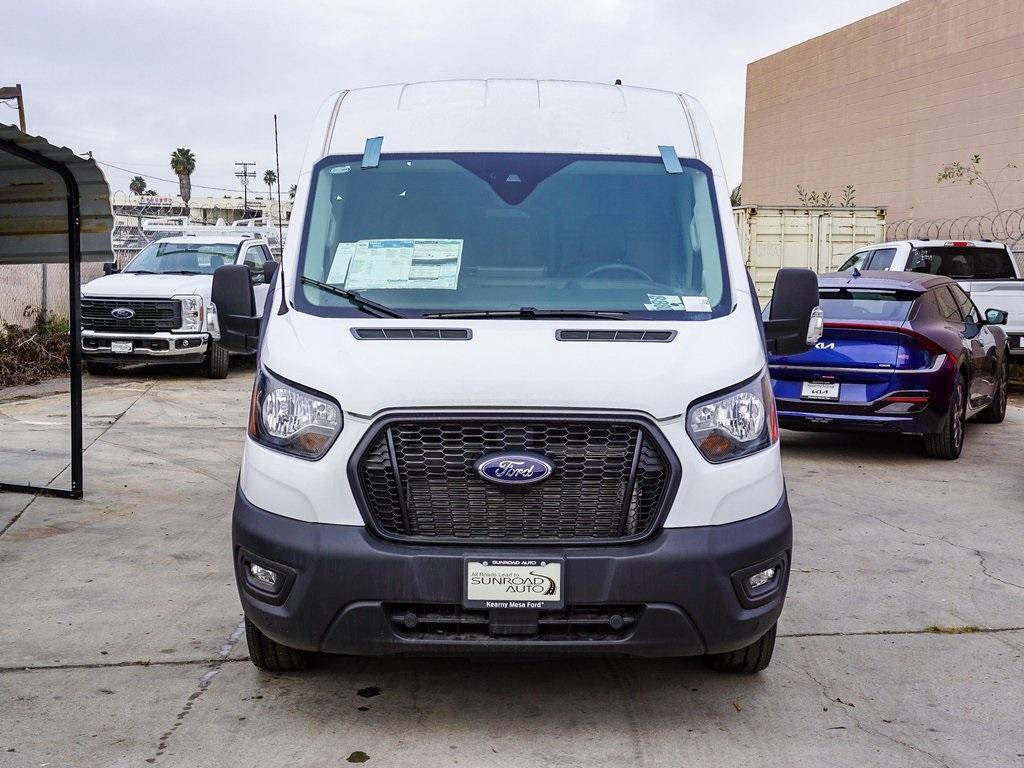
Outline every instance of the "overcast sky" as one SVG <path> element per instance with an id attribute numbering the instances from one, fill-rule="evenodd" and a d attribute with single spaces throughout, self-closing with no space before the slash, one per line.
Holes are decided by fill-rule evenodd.
<path id="1" fill-rule="evenodd" d="M 167 163 L 173 148 L 189 146 L 198 157 L 193 196 L 225 194 L 202 189 L 201 185 L 238 190 L 234 161 L 255 161 L 258 174 L 273 166 L 273 113 L 279 114 L 282 190 L 296 181 L 312 117 L 325 96 L 336 90 L 384 83 L 468 77 L 558 78 L 623 83 L 690 92 L 704 103 L 716 128 L 731 186 L 741 179 L 745 68 L 747 63 L 896 4 L 891 0 L 781 0 L 777 2 L 669 0 L 515 0 L 509 3 L 484 0 L 277 2 L 55 2 L 37 1 L 6 5 L 0 59 L 0 85 L 24 85 L 28 130 L 82 153 L 90 149 L 98 160 L 140 173 L 161 194 L 177 191 Z M 112 190 L 126 190 L 131 174 L 103 166 Z M 17 123 L 17 113 L 0 106 L 0 122 Z"/>

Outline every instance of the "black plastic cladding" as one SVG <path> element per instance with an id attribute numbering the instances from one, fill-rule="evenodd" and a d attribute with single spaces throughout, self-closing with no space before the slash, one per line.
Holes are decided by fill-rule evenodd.
<path id="1" fill-rule="evenodd" d="M 679 483 L 679 462 L 656 428 L 637 417 L 582 414 L 578 416 L 524 415 L 484 415 L 392 416 L 378 423 L 364 438 L 349 465 L 350 480 L 366 522 L 380 536 L 395 540 L 442 543 L 471 543 L 590 544 L 632 542 L 650 535 L 662 521 Z M 544 482 L 524 487 L 503 487 L 484 480 L 473 470 L 475 461 L 488 453 L 519 450 L 541 453 L 555 460 L 556 472 Z"/>

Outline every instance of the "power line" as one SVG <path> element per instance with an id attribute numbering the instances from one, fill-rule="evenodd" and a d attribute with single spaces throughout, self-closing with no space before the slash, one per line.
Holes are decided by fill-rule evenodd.
<path id="1" fill-rule="evenodd" d="M 150 180 L 150 179 L 167 183 L 175 184 L 179 183 L 178 179 L 170 179 L 154 176 L 142 171 L 134 170 L 126 168 L 106 162 L 95 160 L 97 164 L 116 169 L 126 173 L 143 176 Z M 202 185 L 193 183 L 191 186 L 197 188 L 225 192 L 237 193 L 239 189 L 231 189 Z"/>

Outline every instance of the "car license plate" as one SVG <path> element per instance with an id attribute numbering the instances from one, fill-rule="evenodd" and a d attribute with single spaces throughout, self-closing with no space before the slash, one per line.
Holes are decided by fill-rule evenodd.
<path id="1" fill-rule="evenodd" d="M 831 382 L 821 382 L 814 381 L 802 383 L 801 399 L 826 400 L 836 401 L 839 400 L 840 388 L 840 384 Z"/>
<path id="2" fill-rule="evenodd" d="M 545 558 L 531 559 L 509 558 L 466 558 L 465 563 L 465 588 L 464 607 L 478 609 L 547 609 L 564 607 L 563 580 L 563 561 Z"/>
<path id="3" fill-rule="evenodd" d="M 129 354 L 133 352 L 133 342 L 129 341 L 111 341 L 111 352 L 121 354 Z"/>

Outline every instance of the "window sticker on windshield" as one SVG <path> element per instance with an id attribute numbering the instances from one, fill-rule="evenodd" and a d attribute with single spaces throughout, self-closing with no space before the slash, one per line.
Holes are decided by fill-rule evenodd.
<path id="1" fill-rule="evenodd" d="M 660 295 L 648 294 L 650 303 L 645 304 L 645 308 L 651 311 L 668 311 L 673 310 L 677 311 L 685 309 L 681 297 L 674 295 Z"/>
<path id="2" fill-rule="evenodd" d="M 463 240 L 459 239 L 375 239 L 339 244 L 327 281 L 350 290 L 422 288 L 455 290 L 458 286 Z"/>
<path id="3" fill-rule="evenodd" d="M 682 302 L 686 311 L 691 312 L 711 312 L 712 308 L 709 299 L 704 296 L 682 296 Z"/>

